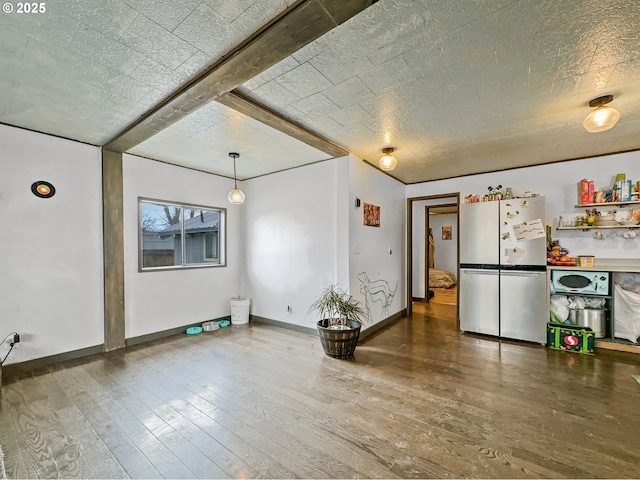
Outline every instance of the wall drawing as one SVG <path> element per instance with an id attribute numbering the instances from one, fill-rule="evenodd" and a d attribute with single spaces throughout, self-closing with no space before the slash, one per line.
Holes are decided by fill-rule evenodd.
<path id="1" fill-rule="evenodd" d="M 382 279 L 374 280 L 370 280 L 366 272 L 362 272 L 357 275 L 360 282 L 360 292 L 364 294 L 365 298 L 365 305 L 369 318 L 372 319 L 371 310 L 373 303 L 377 302 L 381 304 L 381 309 L 382 319 L 389 315 L 389 308 L 392 303 L 398 287 L 397 282 L 395 288 L 391 289 L 388 282 Z"/>

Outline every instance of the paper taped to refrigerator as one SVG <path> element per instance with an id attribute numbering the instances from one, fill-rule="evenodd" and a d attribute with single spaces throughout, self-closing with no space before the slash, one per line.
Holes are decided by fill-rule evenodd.
<path id="1" fill-rule="evenodd" d="M 512 226 L 517 241 L 535 240 L 534 239 L 546 237 L 544 226 L 540 218 L 536 219 Z"/>
<path id="2" fill-rule="evenodd" d="M 517 246 L 516 248 L 505 248 L 505 255 L 507 258 L 507 263 L 512 264 L 516 264 L 521 258 L 525 256 L 526 250 Z"/>

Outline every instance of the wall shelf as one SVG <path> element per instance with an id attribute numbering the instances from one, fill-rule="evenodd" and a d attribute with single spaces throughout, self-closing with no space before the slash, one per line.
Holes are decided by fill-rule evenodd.
<path id="1" fill-rule="evenodd" d="M 615 226 L 580 226 L 560 227 L 556 227 L 556 230 L 580 230 L 585 231 L 589 230 L 610 229 L 636 229 L 640 228 L 640 225 L 632 225 L 628 226 L 620 225 Z"/>
<path id="2" fill-rule="evenodd" d="M 579 204 L 575 205 L 574 208 L 583 208 L 602 207 L 621 206 L 636 205 L 640 205 L 640 201 L 627 201 L 623 202 L 613 202 L 601 203 Z"/>

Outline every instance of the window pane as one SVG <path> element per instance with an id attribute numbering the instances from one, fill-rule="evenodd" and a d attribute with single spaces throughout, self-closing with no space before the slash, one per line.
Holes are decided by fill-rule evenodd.
<path id="1" fill-rule="evenodd" d="M 141 202 L 140 206 L 141 210 L 142 264 L 143 268 L 163 267 L 181 265 L 181 233 L 182 208 L 177 206 L 164 205 L 147 202 Z"/>
<path id="2" fill-rule="evenodd" d="M 224 234 L 226 209 L 182 204 L 175 204 L 159 200 L 145 199 L 139 198 L 140 230 L 139 234 L 141 250 L 140 262 L 141 270 L 201 266 L 225 266 Z"/>
<path id="3" fill-rule="evenodd" d="M 220 263 L 219 253 L 219 231 L 220 215 L 218 210 L 193 209 L 185 208 L 185 233 L 186 237 L 185 252 L 185 264 Z"/>

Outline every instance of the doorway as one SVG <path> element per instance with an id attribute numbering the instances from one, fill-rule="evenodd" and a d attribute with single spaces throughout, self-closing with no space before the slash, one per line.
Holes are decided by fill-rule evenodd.
<path id="1" fill-rule="evenodd" d="M 453 248 L 455 255 L 455 260 L 451 268 L 456 280 L 459 276 L 459 264 L 458 260 L 459 240 L 457 233 L 459 225 L 458 210 L 460 194 L 456 193 L 407 198 L 407 296 L 406 301 L 408 313 L 413 312 L 413 301 L 424 304 L 428 301 L 429 272 L 430 268 L 425 268 L 428 264 L 428 229 L 431 225 L 434 238 L 438 236 L 446 238 L 448 248 Z M 433 219 L 434 215 L 430 215 L 431 211 L 438 215 L 453 215 L 446 219 L 446 226 Z M 458 316 L 457 307 L 459 296 L 457 290 L 454 294 L 456 314 L 456 320 Z M 434 255 L 434 268 L 437 260 Z M 448 229 L 441 227 L 450 227 L 450 234 Z M 447 239 L 451 234 L 451 240 Z"/>
<path id="2" fill-rule="evenodd" d="M 424 267 L 425 301 L 447 305 L 457 305 L 457 284 L 458 254 L 457 247 L 458 235 L 457 222 L 458 208 L 457 204 L 444 204 L 435 206 L 428 205 L 424 207 L 425 240 Z"/>

